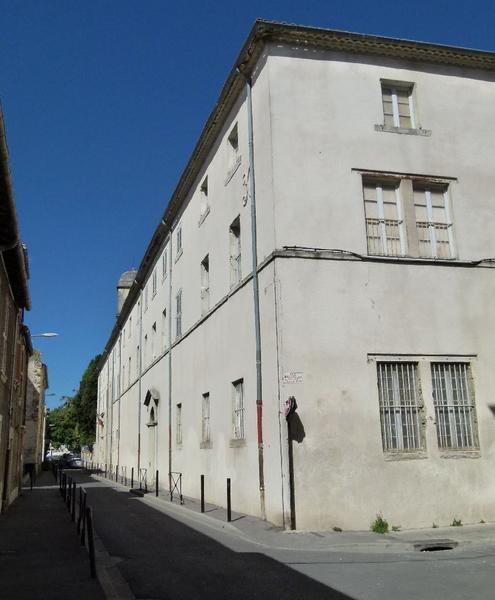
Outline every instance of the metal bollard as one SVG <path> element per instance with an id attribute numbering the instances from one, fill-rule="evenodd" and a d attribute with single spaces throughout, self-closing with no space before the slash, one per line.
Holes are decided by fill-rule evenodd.
<path id="1" fill-rule="evenodd" d="M 134 486 L 134 467 L 132 467 L 131 470 L 131 490 Z"/>
<path id="2" fill-rule="evenodd" d="M 159 472 L 160 471 L 156 470 L 155 485 L 155 496 L 158 497 L 159 495 Z"/>
<path id="3" fill-rule="evenodd" d="M 201 474 L 201 485 L 200 489 L 201 507 L 201 513 L 204 513 L 205 511 L 204 491 L 204 474 Z"/>
<path id="4" fill-rule="evenodd" d="M 231 523 L 231 479 L 227 477 L 227 521 Z"/>
<path id="5" fill-rule="evenodd" d="M 118 472 L 119 466 L 117 465 L 116 464 L 115 480 L 115 482 L 118 482 Z"/>
<path id="6" fill-rule="evenodd" d="M 90 572 L 91 578 L 96 578 L 95 550 L 94 545 L 94 537 L 93 520 L 92 511 L 91 507 L 87 507 L 86 510 L 87 532 L 88 547 L 90 566 Z"/>
<path id="7" fill-rule="evenodd" d="M 74 523 L 75 519 L 75 509 L 76 489 L 76 483 L 74 480 L 72 484 L 71 503 L 71 519 Z"/>
<path id="8" fill-rule="evenodd" d="M 106 479 L 107 475 L 107 464 L 105 464 L 104 472 L 104 476 Z"/>
<path id="9" fill-rule="evenodd" d="M 82 504 L 81 509 L 80 518 L 81 522 L 80 531 L 80 541 L 81 545 L 85 545 L 86 522 L 86 510 L 87 498 L 87 494 L 86 490 L 83 490 Z"/>

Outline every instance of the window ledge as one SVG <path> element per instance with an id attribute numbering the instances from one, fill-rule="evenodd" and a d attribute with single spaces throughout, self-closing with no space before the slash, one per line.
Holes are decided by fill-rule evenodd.
<path id="1" fill-rule="evenodd" d="M 175 258 L 175 261 L 173 262 L 177 263 L 178 259 L 179 260 L 183 253 L 183 249 L 181 247 L 181 249 L 177 254 Z"/>
<path id="2" fill-rule="evenodd" d="M 245 447 L 246 445 L 246 441 L 243 437 L 242 439 L 231 439 L 229 445 L 232 448 L 236 448 Z"/>
<path id="3" fill-rule="evenodd" d="M 441 450 L 440 453 L 440 458 L 451 459 L 460 459 L 465 458 L 472 459 L 481 458 L 481 454 L 479 450 Z"/>
<path id="4" fill-rule="evenodd" d="M 415 135 L 429 137 L 431 136 L 432 131 L 420 128 L 408 128 L 394 127 L 383 125 L 376 124 L 374 127 L 375 131 L 382 132 L 394 133 L 410 135 Z"/>
<path id="5" fill-rule="evenodd" d="M 198 226 L 199 228 L 209 214 L 210 212 L 210 206 L 208 206 L 205 211 L 201 214 L 198 222 Z"/>
<path id="6" fill-rule="evenodd" d="M 208 442 L 201 442 L 200 445 L 200 449 L 212 449 L 212 442 L 210 441 L 206 441 Z"/>
<path id="7" fill-rule="evenodd" d="M 242 161 L 242 159 L 241 155 L 238 155 L 234 163 L 230 169 L 228 171 L 224 182 L 224 186 L 227 186 L 231 179 L 238 169 Z"/>
<path id="8" fill-rule="evenodd" d="M 419 459 L 424 459 L 428 458 L 426 451 L 417 450 L 419 451 L 404 452 L 406 451 L 400 452 L 402 451 L 394 452 L 386 452 L 384 455 L 385 460 L 388 461 L 414 460 Z"/>

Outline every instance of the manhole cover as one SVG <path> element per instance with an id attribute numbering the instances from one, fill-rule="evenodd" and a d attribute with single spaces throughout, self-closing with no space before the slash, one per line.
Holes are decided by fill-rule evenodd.
<path id="1" fill-rule="evenodd" d="M 430 540 L 415 542 L 414 547 L 415 550 L 421 552 L 434 552 L 451 550 L 458 546 L 458 542 L 452 540 L 446 539 L 441 540 Z"/>

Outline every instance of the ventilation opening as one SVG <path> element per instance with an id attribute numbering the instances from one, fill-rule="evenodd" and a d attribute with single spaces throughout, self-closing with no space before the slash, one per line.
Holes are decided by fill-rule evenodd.
<path id="1" fill-rule="evenodd" d="M 421 552 L 436 552 L 450 550 L 454 549 L 458 544 L 457 542 L 450 540 L 436 540 L 432 541 L 419 542 L 414 544 L 414 550 Z"/>

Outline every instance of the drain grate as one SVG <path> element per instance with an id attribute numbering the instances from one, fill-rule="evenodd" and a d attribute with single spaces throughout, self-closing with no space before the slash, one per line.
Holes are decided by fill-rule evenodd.
<path id="1" fill-rule="evenodd" d="M 452 540 L 446 539 L 440 540 L 430 540 L 415 542 L 414 545 L 414 549 L 419 552 L 435 552 L 442 551 L 451 550 L 457 547 L 458 542 Z"/>

